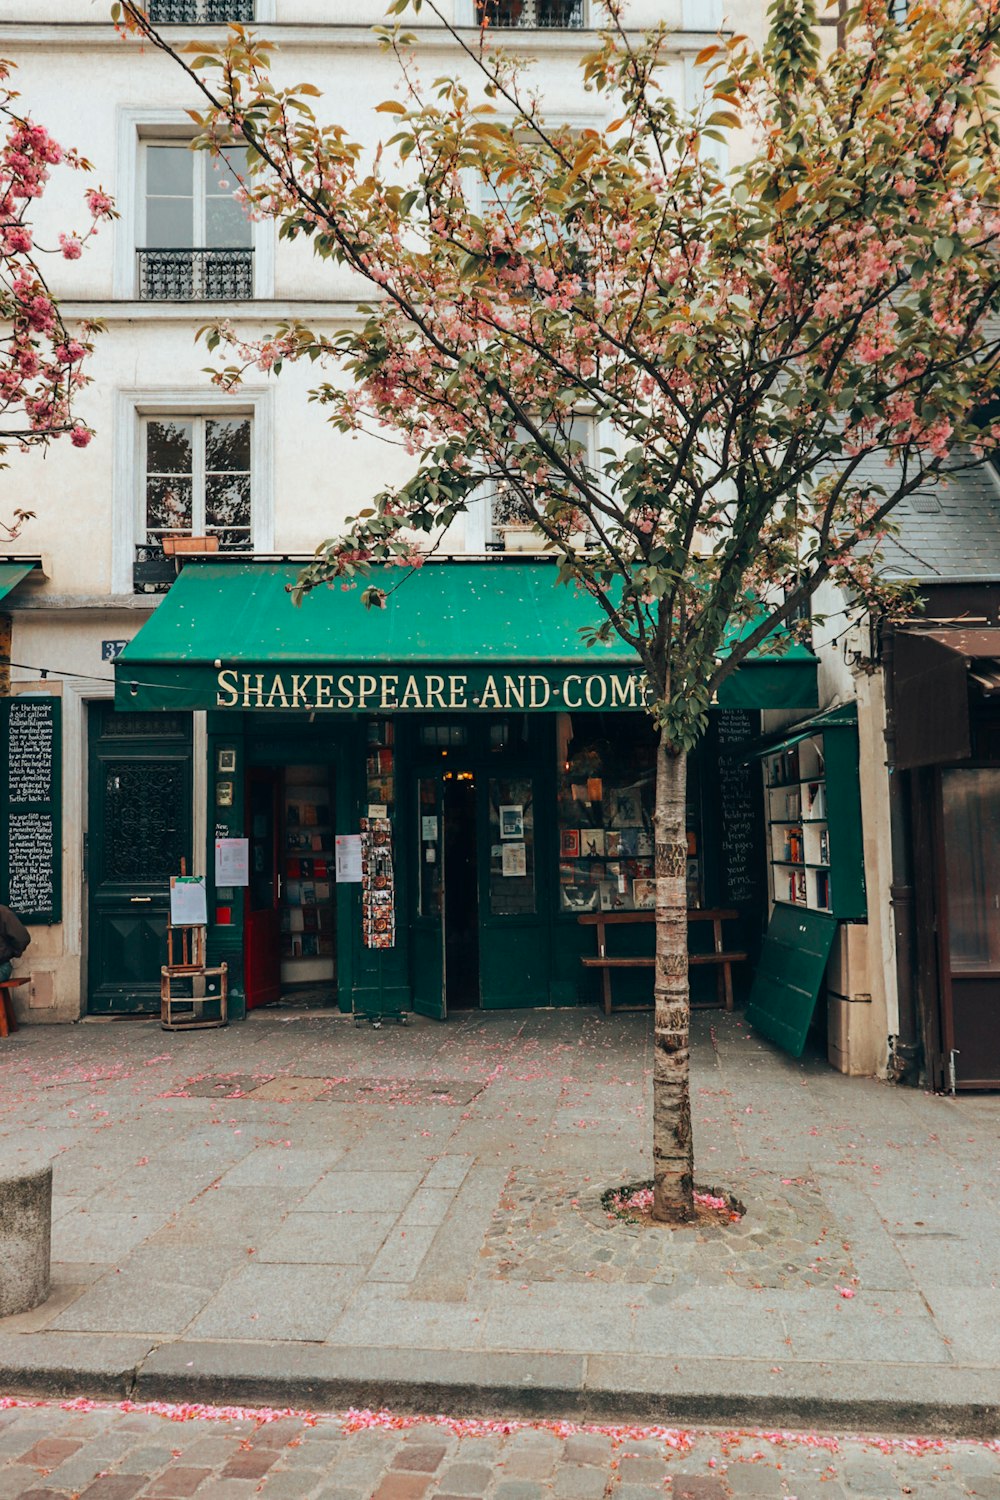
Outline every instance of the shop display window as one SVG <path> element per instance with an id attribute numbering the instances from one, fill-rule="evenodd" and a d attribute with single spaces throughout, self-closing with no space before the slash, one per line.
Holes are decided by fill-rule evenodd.
<path id="1" fill-rule="evenodd" d="M 536 909 L 535 880 L 535 838 L 533 784 L 530 778 L 491 778 L 489 782 L 489 829 L 490 851 L 489 871 L 490 913 L 494 916 L 534 914 Z"/>
<path id="2" fill-rule="evenodd" d="M 655 906 L 653 824 L 655 805 L 655 736 L 651 725 L 621 724 L 599 714 L 563 714 L 558 722 L 559 906 L 564 913 L 653 910 Z M 702 905 L 701 835 L 695 762 L 689 760 L 687 901 L 690 908 Z"/>

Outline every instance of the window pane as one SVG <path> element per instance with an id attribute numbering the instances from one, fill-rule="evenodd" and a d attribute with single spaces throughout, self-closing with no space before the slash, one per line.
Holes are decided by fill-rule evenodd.
<path id="1" fill-rule="evenodd" d="M 219 157 L 206 158 L 206 245 L 215 248 L 233 248 L 246 247 L 251 244 L 252 230 L 251 222 L 240 202 L 235 197 L 247 172 L 245 148 L 231 148 Z"/>
<path id="2" fill-rule="evenodd" d="M 232 198 L 212 196 L 206 199 L 206 247 L 217 249 L 242 249 L 251 246 L 252 224 L 241 205 Z"/>
<path id="3" fill-rule="evenodd" d="M 251 467 L 250 450 L 250 418 L 235 418 L 231 419 L 209 419 L 206 423 L 206 469 L 210 471 L 249 471 Z"/>
<path id="4" fill-rule="evenodd" d="M 218 533 L 221 548 L 248 548 L 250 543 L 251 503 L 250 475 L 230 475 L 206 474 L 206 530 L 209 534 Z"/>
<path id="5" fill-rule="evenodd" d="M 150 145 L 146 148 L 147 164 L 147 191 L 152 196 L 177 196 L 190 198 L 192 194 L 194 159 L 193 151 L 186 145 L 179 144 L 175 146 Z"/>
<path id="6" fill-rule="evenodd" d="M 147 474 L 192 474 L 192 423 L 188 421 L 175 421 L 167 419 L 147 421 Z"/>
<path id="7" fill-rule="evenodd" d="M 190 249 L 193 245 L 193 207 L 191 199 L 149 198 L 147 202 L 146 225 L 146 242 L 148 247 L 158 249 Z"/>
<path id="8" fill-rule="evenodd" d="M 181 533 L 190 534 L 192 529 L 192 483 L 190 478 L 151 475 L 147 477 L 146 496 L 146 524 L 147 536 L 153 537 L 168 533 Z"/>
<path id="9" fill-rule="evenodd" d="M 190 248 L 193 244 L 193 155 L 187 147 L 167 147 L 149 146 L 146 153 L 147 187 L 146 216 L 146 244 L 156 248 Z"/>
<path id="10" fill-rule="evenodd" d="M 558 807 L 560 830 L 560 910 L 571 913 L 651 908 L 656 903 L 652 825 L 655 788 L 655 742 L 650 728 L 609 725 L 600 714 L 559 715 L 558 726 Z"/>
<path id="11" fill-rule="evenodd" d="M 443 863 L 441 849 L 442 800 L 440 779 L 436 777 L 421 778 L 418 783 L 418 814 L 419 882 L 419 910 L 421 917 L 441 917 L 443 909 Z"/>
<path id="12" fill-rule="evenodd" d="M 943 804 L 951 960 L 952 970 L 968 969 L 1000 972 L 1000 778 L 1000 768 L 946 770 L 942 775 Z"/>
<path id="13" fill-rule="evenodd" d="M 490 818 L 490 915 L 525 915 L 535 913 L 534 836 L 533 790 L 531 779 L 491 779 L 489 783 Z"/>

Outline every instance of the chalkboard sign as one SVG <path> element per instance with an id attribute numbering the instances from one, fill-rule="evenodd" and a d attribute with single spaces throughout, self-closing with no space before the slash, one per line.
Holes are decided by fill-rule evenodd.
<path id="1" fill-rule="evenodd" d="M 0 698 L 0 729 L 2 733 L 3 765 L 0 769 L 0 831 L 4 856 L 0 879 L 0 899 L 28 923 L 51 924 L 61 921 L 61 763 L 60 748 L 61 700 L 53 696 Z"/>
<path id="2" fill-rule="evenodd" d="M 736 708 L 723 708 L 712 714 L 718 755 L 719 831 L 721 866 L 722 905 L 743 906 L 759 901 L 764 875 L 761 841 L 760 771 L 757 761 L 747 762 L 749 747 L 759 734 L 757 712 Z"/>

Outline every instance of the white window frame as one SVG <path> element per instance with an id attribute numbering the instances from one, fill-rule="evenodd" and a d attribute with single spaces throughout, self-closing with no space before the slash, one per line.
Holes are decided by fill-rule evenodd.
<path id="1" fill-rule="evenodd" d="M 115 253 L 113 292 L 117 300 L 137 300 L 139 295 L 137 251 L 145 246 L 146 188 L 145 173 L 145 147 L 149 144 L 180 144 L 193 138 L 190 118 L 185 111 L 153 107 L 123 107 L 118 110 L 117 147 L 117 205 L 120 216 L 115 225 Z M 274 224 L 268 220 L 256 220 L 251 222 L 251 243 L 253 250 L 253 301 L 266 300 L 274 298 Z M 199 306 L 207 305 L 199 299 Z"/>
<path id="2" fill-rule="evenodd" d="M 163 388 L 119 391 L 116 399 L 113 495 L 112 590 L 118 594 L 132 594 L 135 547 L 145 540 L 145 421 L 149 418 L 199 418 L 249 416 L 251 421 L 251 530 L 248 553 L 268 553 L 274 550 L 275 510 L 273 419 L 273 391 L 252 388 L 241 391 L 238 397 L 203 391 Z"/>
<path id="3" fill-rule="evenodd" d="M 492 509 L 496 491 L 496 477 L 487 475 L 468 502 L 465 517 L 464 551 L 473 554 L 486 554 L 488 544 L 499 541 L 500 537 L 494 533 Z M 599 438 L 601 424 L 593 412 L 573 411 L 572 420 L 587 422 L 586 443 L 588 468 L 595 467 L 598 448 L 601 444 Z M 545 551 L 546 538 L 540 533 L 532 533 L 532 545 L 510 550 L 527 551 Z"/>
<path id="4" fill-rule="evenodd" d="M 208 152 L 192 152 L 192 202 L 193 206 L 192 245 L 184 248 L 201 249 L 207 248 L 207 192 L 210 164 L 214 160 Z M 146 239 L 146 211 L 148 188 L 148 152 L 150 148 L 184 146 L 184 139 L 175 136 L 155 134 L 141 135 L 138 157 L 139 231 Z M 248 220 L 249 236 L 247 248 L 253 248 L 253 222 Z M 163 248 L 141 244 L 138 248 Z"/>
<path id="5" fill-rule="evenodd" d="M 243 419 L 250 422 L 250 525 L 245 547 L 225 550 L 252 553 L 254 540 L 254 523 L 253 412 L 236 405 L 230 411 L 205 413 L 139 412 L 140 432 L 139 453 L 140 480 L 138 488 L 139 511 L 136 520 L 138 544 L 149 543 L 147 514 L 149 473 L 147 429 L 150 422 L 184 421 L 192 424 L 191 517 L 190 536 L 203 536 L 207 534 L 206 507 L 206 424 L 213 419 Z"/>

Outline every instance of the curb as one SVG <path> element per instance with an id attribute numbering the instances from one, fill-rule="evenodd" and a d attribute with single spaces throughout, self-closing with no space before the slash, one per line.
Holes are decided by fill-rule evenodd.
<path id="1" fill-rule="evenodd" d="M 26 1334 L 0 1339 L 0 1393 L 57 1399 L 83 1396 L 98 1399 L 279 1407 L 324 1411 L 385 1407 L 401 1413 L 607 1423 L 814 1429 L 836 1432 L 895 1432 L 981 1440 L 1000 1436 L 1000 1371 L 951 1366 L 793 1363 L 779 1370 L 762 1362 L 704 1358 L 677 1363 L 666 1358 L 412 1349 L 357 1349 L 313 1344 L 179 1341 L 169 1343 L 104 1336 Z"/>

